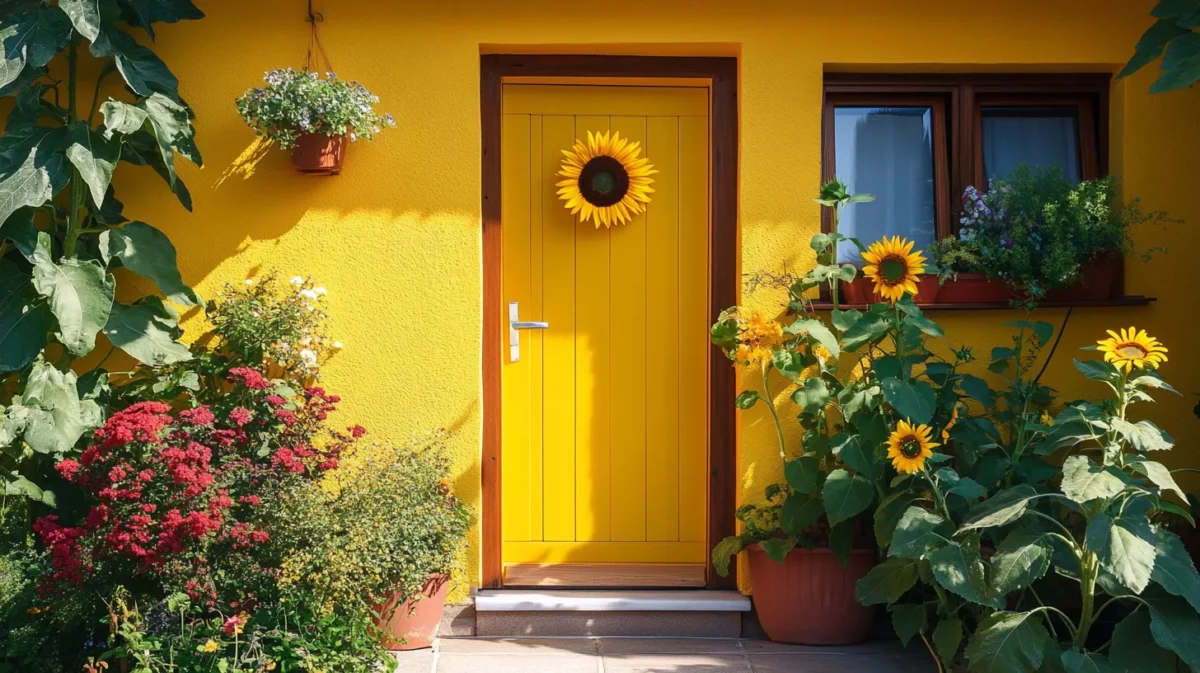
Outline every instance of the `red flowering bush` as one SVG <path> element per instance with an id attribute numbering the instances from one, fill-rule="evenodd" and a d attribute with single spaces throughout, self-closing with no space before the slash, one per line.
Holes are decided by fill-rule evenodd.
<path id="1" fill-rule="evenodd" d="M 310 481 L 337 467 L 340 455 L 366 431 L 357 426 L 342 433 L 327 430 L 326 421 L 340 399 L 315 386 L 296 394 L 283 383 L 270 381 L 252 368 L 236 367 L 227 373 L 229 389 L 213 406 L 204 405 L 176 412 L 165 402 L 142 401 L 112 415 L 78 460 L 62 460 L 56 468 L 63 478 L 80 488 L 87 500 L 86 515 L 69 526 L 52 514 L 36 520 L 35 532 L 50 552 L 53 571 L 42 590 L 47 593 L 67 586 L 157 583 L 163 591 L 184 591 L 194 600 L 212 603 L 231 594 L 253 593 L 254 586 L 273 587 L 279 567 L 278 551 L 271 546 L 269 504 L 298 482 Z"/>

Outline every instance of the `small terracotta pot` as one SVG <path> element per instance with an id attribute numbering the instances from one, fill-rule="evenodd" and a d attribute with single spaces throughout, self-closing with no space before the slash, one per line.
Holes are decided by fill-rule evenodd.
<path id="1" fill-rule="evenodd" d="M 1113 298 L 1116 289 L 1119 267 L 1118 259 L 1112 255 L 1104 255 L 1095 258 L 1083 266 L 1079 280 L 1069 286 L 1048 292 L 1045 299 L 1052 301 L 1094 301 L 1105 300 Z"/>
<path id="2" fill-rule="evenodd" d="M 959 273 L 956 278 L 946 281 L 941 287 L 938 297 L 939 303 L 946 304 L 975 303 L 1002 303 L 1010 301 L 1011 294 L 1007 286 L 1001 281 L 997 279 L 989 279 L 983 274 Z"/>
<path id="3" fill-rule="evenodd" d="M 862 606 L 855 598 L 855 585 L 875 566 L 876 552 L 871 549 L 856 549 L 851 552 L 847 567 L 843 569 L 832 552 L 826 548 L 792 550 L 782 563 L 775 562 L 756 544 L 748 549 L 754 604 L 761 625 L 771 640 L 783 643 L 809 645 L 848 645 L 865 641 L 873 622 L 876 606 Z"/>
<path id="4" fill-rule="evenodd" d="M 302 173 L 318 175 L 336 175 L 341 172 L 345 155 L 346 139 L 342 136 L 326 136 L 322 134 L 304 134 L 298 139 L 297 144 L 292 151 L 292 160 L 296 170 Z"/>
<path id="5" fill-rule="evenodd" d="M 380 615 L 392 614 L 387 623 L 376 623 L 382 634 L 383 645 L 390 650 L 411 650 L 430 647 L 437 634 L 438 628 L 444 609 L 449 586 L 449 575 L 431 575 L 418 598 L 406 600 L 397 607 L 396 603 L 397 597 L 393 597 L 380 611 Z"/>

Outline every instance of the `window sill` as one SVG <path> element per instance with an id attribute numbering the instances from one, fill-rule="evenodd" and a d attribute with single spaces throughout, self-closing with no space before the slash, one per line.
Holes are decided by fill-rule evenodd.
<path id="1" fill-rule="evenodd" d="M 1077 308 L 1131 307 L 1146 306 L 1158 299 L 1156 297 L 1141 295 L 1127 295 L 1127 296 L 1103 300 L 1071 301 L 1048 301 L 1037 304 L 1041 308 L 1062 308 L 1066 307 Z M 1007 302 L 940 303 L 917 303 L 922 310 L 1001 310 L 1010 309 L 1011 305 Z M 827 311 L 833 308 L 832 303 L 827 301 L 818 301 L 811 304 L 812 308 L 817 311 Z M 838 305 L 842 309 L 855 309 L 864 310 L 870 307 L 865 304 L 843 304 Z"/>

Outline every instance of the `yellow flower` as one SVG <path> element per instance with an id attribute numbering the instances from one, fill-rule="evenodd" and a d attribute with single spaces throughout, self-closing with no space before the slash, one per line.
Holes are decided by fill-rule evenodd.
<path id="1" fill-rule="evenodd" d="M 581 221 L 592 220 L 597 228 L 602 225 L 624 224 L 643 211 L 653 189 L 648 186 L 654 181 L 649 176 L 657 172 L 646 158 L 638 158 L 640 143 L 621 138 L 617 132 L 593 133 L 589 130 L 586 143 L 577 139 L 572 150 L 562 150 L 566 157 L 558 174 L 566 179 L 557 182 L 559 198 L 565 201 L 572 215 L 579 214 Z"/>
<path id="2" fill-rule="evenodd" d="M 956 404 L 953 408 L 951 417 L 943 428 L 941 435 L 944 443 L 949 440 L 950 431 L 954 426 L 959 418 L 958 405 Z"/>
<path id="3" fill-rule="evenodd" d="M 897 302 L 907 293 L 915 296 L 918 290 L 917 283 L 919 275 L 925 272 L 925 259 L 920 251 L 911 252 L 915 242 L 895 236 L 890 239 L 884 238 L 870 245 L 867 251 L 861 255 L 867 263 L 863 269 L 863 274 L 875 282 L 874 290 L 880 297 L 893 303 Z"/>
<path id="4" fill-rule="evenodd" d="M 1054 426 L 1055 422 L 1053 417 L 1046 411 L 1044 410 L 1041 415 L 1039 422 L 1043 425 L 1050 426 Z"/>
<path id="5" fill-rule="evenodd" d="M 737 348 L 736 359 L 740 362 L 750 365 L 762 364 L 771 360 L 776 346 L 780 344 L 783 335 L 782 328 L 776 321 L 764 318 L 760 313 L 754 311 L 749 318 L 739 321 L 739 344 Z"/>
<path id="6" fill-rule="evenodd" d="M 1138 330 L 1132 326 L 1127 330 L 1123 329 L 1118 333 L 1111 330 L 1106 330 L 1111 338 L 1098 341 L 1098 350 L 1104 353 L 1104 360 L 1115 365 L 1119 369 L 1123 369 L 1128 375 L 1134 367 L 1156 369 L 1162 362 L 1166 362 L 1168 349 L 1156 339 L 1148 335 L 1145 330 Z"/>
<path id="7" fill-rule="evenodd" d="M 273 661 L 270 662 L 268 662 L 265 668 L 267 671 L 271 671 L 275 670 L 277 664 Z"/>
<path id="8" fill-rule="evenodd" d="M 901 420 L 886 442 L 888 448 L 887 455 L 892 461 L 894 468 L 899 472 L 910 474 L 920 471 L 923 467 L 925 462 L 932 454 L 932 449 L 941 445 L 930 441 L 931 428 L 925 424 L 911 425 L 906 421 Z"/>
<path id="9" fill-rule="evenodd" d="M 208 653 L 213 653 L 218 651 L 219 646 L 214 640 L 210 639 L 203 646 L 204 651 Z"/>

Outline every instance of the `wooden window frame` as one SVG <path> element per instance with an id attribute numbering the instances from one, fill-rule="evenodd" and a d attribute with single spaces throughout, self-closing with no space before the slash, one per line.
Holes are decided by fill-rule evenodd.
<path id="1" fill-rule="evenodd" d="M 834 178 L 833 107 L 843 105 L 905 106 L 907 101 L 942 101 L 945 122 L 939 130 L 936 115 L 934 120 L 935 152 L 934 164 L 939 238 L 951 235 L 958 230 L 959 197 L 968 185 L 986 185 L 983 169 L 982 131 L 982 108 L 994 106 L 1078 106 L 1081 177 L 1087 179 L 1108 175 L 1109 90 L 1111 75 L 1103 73 L 1005 74 L 891 74 L 825 73 L 822 136 L 823 180 Z M 832 230 L 832 214 L 823 211 L 821 223 L 824 233 Z M 939 134 L 943 151 L 938 153 Z"/>

